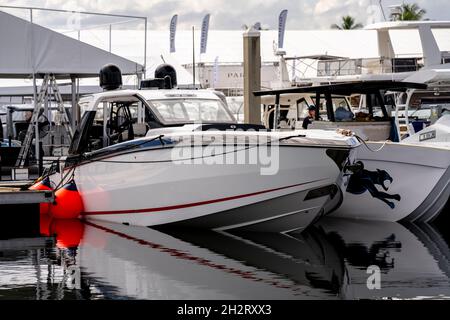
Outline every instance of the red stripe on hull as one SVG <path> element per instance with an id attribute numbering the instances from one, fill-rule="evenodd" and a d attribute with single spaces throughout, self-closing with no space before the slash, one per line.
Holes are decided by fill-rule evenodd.
<path id="1" fill-rule="evenodd" d="M 206 205 L 229 201 L 250 197 L 273 192 L 279 191 L 296 187 L 302 186 L 313 183 L 322 181 L 323 180 L 318 180 L 305 183 L 294 185 L 273 189 L 261 191 L 253 193 L 240 195 L 229 197 L 199 202 L 170 206 L 154 208 L 140 209 L 125 210 L 115 211 L 104 211 L 86 212 L 82 213 L 83 216 L 98 215 L 124 214 L 134 214 L 156 212 L 175 210 L 188 208 Z"/>

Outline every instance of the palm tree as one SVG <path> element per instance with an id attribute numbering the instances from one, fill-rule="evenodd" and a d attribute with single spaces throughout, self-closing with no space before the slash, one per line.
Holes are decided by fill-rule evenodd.
<path id="1" fill-rule="evenodd" d="M 401 5 L 402 14 L 396 18 L 401 21 L 415 21 L 422 20 L 425 14 L 426 14 L 426 10 L 419 7 L 416 3 L 410 4 L 405 3 Z"/>
<path id="2" fill-rule="evenodd" d="M 356 23 L 354 18 L 350 16 L 346 16 L 342 17 L 341 25 L 335 24 L 334 23 L 331 27 L 334 29 L 345 30 L 350 30 L 359 29 L 363 27 L 364 26 L 360 23 Z"/>

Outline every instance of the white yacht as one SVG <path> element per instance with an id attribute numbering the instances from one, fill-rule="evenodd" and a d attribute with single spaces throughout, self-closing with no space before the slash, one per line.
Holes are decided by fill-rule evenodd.
<path id="1" fill-rule="evenodd" d="M 343 175 L 351 168 L 359 142 L 353 137 L 334 132 L 320 131 L 271 132 L 258 125 L 237 124 L 220 96 L 209 90 L 111 90 L 85 97 L 79 103 L 83 114 L 80 127 L 76 131 L 63 172 L 53 176 L 54 183 L 62 179 L 75 181 L 84 206 L 83 217 L 88 220 L 95 219 L 141 226 L 169 225 L 217 229 L 246 228 L 251 230 L 280 232 L 305 228 L 322 215 L 326 205 L 341 203 L 341 187 L 347 178 Z"/>
<path id="2" fill-rule="evenodd" d="M 445 114 L 436 121 L 436 123 L 415 134 L 404 139 L 402 142 L 410 144 L 428 145 L 438 147 L 446 147 L 450 148 L 450 114 Z"/>
<path id="3" fill-rule="evenodd" d="M 308 66 L 315 66 L 316 75 L 311 77 L 302 76 L 293 78 L 292 82 L 299 86 L 310 85 L 365 82 L 370 81 L 399 81 L 428 84 L 423 88 L 411 88 L 395 97 L 395 103 L 398 109 L 396 115 L 399 120 L 400 138 L 410 136 L 420 131 L 434 122 L 442 111 L 450 108 L 450 52 L 441 50 L 444 35 L 450 31 L 450 21 L 393 21 L 377 23 L 364 28 L 368 32 L 376 32 L 378 56 L 373 58 L 352 58 L 321 55 L 309 57 L 314 63 L 309 62 Z M 404 53 L 406 43 L 398 43 L 398 38 L 407 35 L 413 41 L 417 39 L 419 51 Z M 285 60 L 304 59 L 300 58 L 286 58 Z"/>
<path id="4" fill-rule="evenodd" d="M 431 221 L 441 213 L 449 197 L 450 149 L 441 146 L 400 142 L 398 129 L 395 120 L 389 111 L 382 93 L 387 91 L 394 92 L 404 92 L 412 88 L 425 89 L 426 85 L 401 82 L 383 81 L 368 81 L 362 82 L 291 88 L 256 93 L 261 96 L 277 96 L 276 100 L 281 101 L 283 95 L 305 94 L 316 95 L 316 117 L 308 129 L 324 129 L 333 130 L 337 128 L 353 130 L 366 145 L 358 150 L 357 158 L 362 169 L 351 177 L 347 186 L 343 203 L 332 215 L 339 217 L 372 220 L 397 221 L 404 219 Z M 354 114 L 350 108 L 333 104 L 333 97 L 340 96 L 345 97 L 359 95 L 366 100 L 367 111 Z M 345 118 L 339 118 L 343 114 L 352 115 Z"/>

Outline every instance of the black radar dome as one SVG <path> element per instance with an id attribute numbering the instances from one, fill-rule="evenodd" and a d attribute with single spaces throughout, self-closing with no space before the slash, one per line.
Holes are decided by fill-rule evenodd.
<path id="1" fill-rule="evenodd" d="M 164 79 L 168 76 L 170 79 L 171 83 L 171 87 L 176 87 L 177 85 L 177 76 L 176 71 L 174 67 L 168 64 L 163 64 L 159 66 L 158 66 L 155 71 L 155 78 L 160 79 Z"/>
<path id="2" fill-rule="evenodd" d="M 122 74 L 120 69 L 115 65 L 111 64 L 106 64 L 100 71 L 99 77 L 100 79 L 100 87 L 107 91 L 109 90 L 113 90 L 118 89 L 122 87 Z"/>

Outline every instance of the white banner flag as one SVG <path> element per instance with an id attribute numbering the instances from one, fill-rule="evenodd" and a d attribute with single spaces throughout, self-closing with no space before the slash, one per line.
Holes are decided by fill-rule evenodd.
<path id="1" fill-rule="evenodd" d="M 170 52 L 173 53 L 176 51 L 175 42 L 176 33 L 177 25 L 178 15 L 174 15 L 171 20 L 170 25 Z"/>
<path id="2" fill-rule="evenodd" d="M 284 10 L 280 13 L 279 17 L 278 32 L 278 48 L 283 48 L 284 46 L 284 40 L 286 25 L 288 10 Z"/>
<path id="3" fill-rule="evenodd" d="M 218 86 L 219 80 L 219 58 L 217 55 L 214 61 L 213 74 L 213 88 L 216 88 Z"/>
<path id="4" fill-rule="evenodd" d="M 209 28 L 210 14 L 207 14 L 204 18 L 202 22 L 201 39 L 201 44 L 200 53 L 202 54 L 206 53 L 207 47 L 208 36 Z"/>

